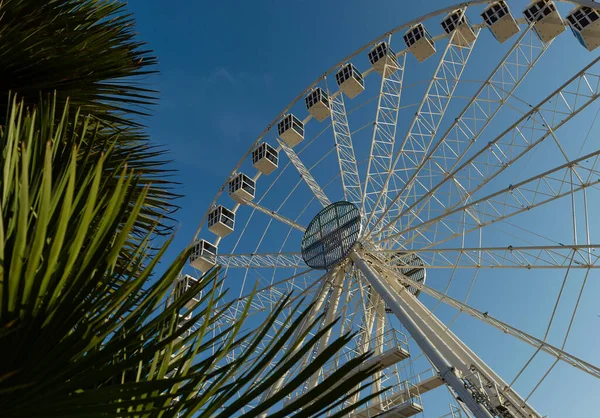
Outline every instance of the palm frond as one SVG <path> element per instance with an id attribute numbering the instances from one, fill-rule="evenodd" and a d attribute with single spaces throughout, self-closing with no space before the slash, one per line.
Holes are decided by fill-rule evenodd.
<path id="1" fill-rule="evenodd" d="M 151 227 L 156 226 L 154 233 L 167 235 L 172 229 L 174 223 L 170 215 L 179 208 L 173 202 L 178 195 L 173 191 L 176 184 L 170 176 L 169 163 L 165 156 L 167 149 L 151 146 L 142 125 L 143 118 L 157 101 L 157 92 L 148 86 L 148 77 L 155 72 L 157 60 L 137 37 L 133 18 L 125 9 L 125 3 L 111 0 L 56 0 L 41 2 L 34 0 L 1 0 L 0 5 L 0 112 L 0 126 L 6 126 L 13 96 L 17 95 L 27 108 L 32 108 L 41 102 L 46 103 L 47 117 L 62 117 L 53 113 L 53 102 L 62 108 L 68 101 L 74 109 L 80 109 L 80 113 L 102 123 L 86 121 L 88 129 L 103 128 L 99 135 L 113 139 L 115 150 L 103 165 L 106 177 L 112 178 L 111 172 L 120 170 L 124 163 L 137 172 L 137 181 L 134 189 L 139 193 L 147 188 L 145 204 L 140 218 L 136 224 L 136 232 L 145 235 Z M 102 143 L 82 144 L 90 152 L 103 152 Z M 77 129 L 72 134 L 62 137 L 78 144 Z M 44 142 L 54 132 L 44 132 L 39 137 Z M 63 129 L 70 129 L 70 125 L 65 125 Z"/>
<path id="2" fill-rule="evenodd" d="M 118 417 L 234 416 L 255 417 L 273 406 L 274 416 L 292 415 L 316 417 L 326 414 L 333 407 L 341 411 L 349 393 L 376 370 L 358 367 L 370 354 L 361 355 L 349 362 L 322 383 L 282 409 L 282 401 L 325 364 L 354 336 L 348 334 L 333 342 L 302 371 L 273 394 L 270 387 L 311 352 L 333 324 L 313 333 L 304 343 L 291 343 L 307 311 L 297 317 L 281 317 L 291 297 L 285 297 L 257 329 L 244 332 L 244 314 L 236 324 L 223 328 L 222 317 L 230 307 L 217 290 L 223 285 L 217 268 L 204 276 L 186 294 L 176 299 L 169 298 L 171 287 L 192 251 L 184 250 L 159 278 L 151 276 L 172 239 L 168 239 L 155 253 L 150 251 L 151 231 L 144 235 L 135 226 L 144 215 L 148 186 L 140 186 L 140 176 L 126 164 L 119 164 L 107 175 L 106 164 L 118 150 L 115 136 L 103 135 L 106 127 L 96 118 L 69 113 L 68 106 L 28 110 L 23 102 L 14 101 L 5 126 L 0 127 L 0 165 L 3 169 L 0 191 L 0 408 L 3 417 Z M 267 345 L 261 343 L 277 322 L 284 324 Z M 191 300 L 196 300 L 189 321 L 180 315 Z M 290 347 L 292 355 L 280 356 L 283 347 Z M 260 403 L 267 392 L 271 397 Z"/>
<path id="3" fill-rule="evenodd" d="M 0 116 L 6 115 L 9 93 L 18 94 L 29 105 L 37 104 L 40 99 L 56 91 L 59 104 L 64 104 L 68 98 L 76 108 L 81 108 L 83 114 L 90 114 L 118 124 L 132 125 L 137 123 L 130 115 L 144 115 L 148 113 L 145 109 L 156 102 L 156 92 L 143 86 L 144 77 L 155 72 L 156 59 L 141 41 L 137 40 L 132 16 L 126 12 L 124 3 L 110 0 L 55 0 L 44 2 L 29 0 L 4 0 L 0 4 L 0 61 Z"/>

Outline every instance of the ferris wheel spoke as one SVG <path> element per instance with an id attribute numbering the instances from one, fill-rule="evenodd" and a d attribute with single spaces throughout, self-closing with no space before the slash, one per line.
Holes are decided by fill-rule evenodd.
<path id="1" fill-rule="evenodd" d="M 278 136 L 277 139 L 281 147 L 284 151 L 303 179 L 311 190 L 314 195 L 320 202 L 323 206 L 327 206 L 331 204 L 329 199 L 320 187 L 310 172 L 305 166 L 300 159 L 293 149 L 289 146 L 282 140 Z"/>
<path id="2" fill-rule="evenodd" d="M 315 321 L 319 313 L 327 303 L 327 298 L 335 284 L 340 280 L 340 267 L 336 266 L 314 282 L 320 284 L 318 291 L 314 293 L 307 316 L 304 319 L 295 333 L 287 348 L 292 354 L 298 351 L 303 343 L 309 335 L 314 335 L 315 331 L 308 333 L 314 326 Z M 273 393 L 277 392 L 290 377 L 300 368 L 304 368 L 309 360 L 310 353 L 304 356 L 303 361 L 297 363 L 292 370 L 290 370 L 272 385 L 262 398 L 263 401 L 269 398 Z M 307 386 L 303 386 L 296 390 L 292 396 L 283 401 L 287 404 L 296 398 L 302 396 Z M 263 418 L 267 416 L 266 412 L 259 416 Z"/>
<path id="3" fill-rule="evenodd" d="M 424 236 L 427 230 L 442 222 L 444 227 L 441 232 L 434 228 L 435 234 L 428 240 L 439 244 L 461 234 L 467 233 L 531 210 L 550 203 L 556 200 L 599 185 L 600 181 L 600 150 L 568 162 L 556 168 L 509 186 L 504 189 L 461 206 L 456 207 L 417 225 L 408 227 L 396 234 L 406 236 L 412 232 L 413 237 Z M 460 232 L 452 224 L 469 228 Z M 392 234 L 381 239 L 386 240 L 397 235 Z M 405 223 L 410 226 L 410 220 Z"/>
<path id="4" fill-rule="evenodd" d="M 355 327 L 355 323 L 361 316 L 360 298 L 358 296 L 358 291 L 354 267 L 349 265 L 345 275 L 345 281 L 342 289 L 342 295 L 339 299 L 338 310 L 340 317 L 339 326 L 337 332 L 340 337 L 349 332 Z M 321 379 L 325 379 L 338 369 L 340 364 L 353 359 L 356 355 L 356 350 L 352 346 L 346 346 L 336 354 L 334 358 L 321 369 L 320 373 Z M 308 390 L 309 385 L 307 384 L 299 388 L 295 394 L 286 402 L 296 399 Z M 302 362 L 297 365 L 292 373 L 303 369 L 310 358 L 306 355 Z M 338 298 L 330 291 L 330 301 Z M 356 336 L 353 341 L 358 341 Z M 321 324 L 321 327 L 325 325 Z"/>
<path id="5" fill-rule="evenodd" d="M 336 318 L 342 294 L 344 278 L 346 273 L 345 269 L 341 269 L 335 273 L 333 280 L 331 293 L 324 308 L 325 316 L 318 330 L 319 331 L 325 327 L 330 326 Z M 331 327 L 320 339 L 316 350 L 310 359 L 314 359 L 322 353 L 328 345 L 333 330 Z M 321 376 L 321 369 L 308 380 L 307 386 L 308 390 L 314 388 L 318 383 Z"/>
<path id="6" fill-rule="evenodd" d="M 229 268 L 252 268 L 257 269 L 264 268 L 268 268 L 272 269 L 277 268 L 308 268 L 302 257 L 301 253 L 271 253 L 257 254 L 253 253 L 251 254 L 219 254 L 216 258 L 216 264 Z"/>
<path id="7" fill-rule="evenodd" d="M 486 147 L 476 153 L 451 173 L 448 173 L 444 179 L 393 219 L 391 223 L 395 222 L 402 217 L 412 213 L 417 214 L 424 210 L 432 218 L 455 208 L 538 145 L 553 132 L 557 130 L 598 98 L 600 91 L 600 76 L 593 72 L 600 58 L 598 57 L 553 93 L 537 105 L 504 132 L 488 143 Z M 455 192 L 454 185 L 450 188 L 451 192 L 443 193 L 447 204 L 438 204 L 432 197 L 444 184 L 455 180 L 478 185 L 466 193 Z M 553 125 L 547 126 L 545 120 Z"/>
<path id="8" fill-rule="evenodd" d="M 532 246 L 480 247 L 462 248 L 434 248 L 414 250 L 366 252 L 373 257 L 378 257 L 388 261 L 387 265 L 401 270 L 411 266 L 402 263 L 401 259 L 392 257 L 399 253 L 403 255 L 410 254 L 418 254 L 425 266 L 415 268 L 503 268 L 540 269 L 577 269 L 600 268 L 600 254 L 594 254 L 595 250 L 600 248 L 600 244 L 562 244 L 564 245 Z M 387 259 L 384 254 L 388 255 Z"/>
<path id="9" fill-rule="evenodd" d="M 219 314 L 219 320 L 216 325 L 223 326 L 233 323 L 239 320 L 239 315 L 243 311 L 246 304 L 251 303 L 251 308 L 249 316 L 266 312 L 270 312 L 276 304 L 280 303 L 283 297 L 293 292 L 289 299 L 286 306 L 291 306 L 301 299 L 316 291 L 315 287 L 322 277 L 316 280 L 312 277 L 305 277 L 314 270 L 306 270 L 285 278 L 232 300 L 228 309 Z M 303 279 L 302 287 L 295 281 L 299 279 Z"/>
<path id="10" fill-rule="evenodd" d="M 342 92 L 330 95 L 328 89 L 327 93 L 330 97 L 330 104 L 332 127 L 336 148 L 343 190 L 345 200 L 360 206 L 362 195 L 362 188 L 357 164 L 353 146 L 350 128 L 348 122 L 346 109 Z"/>
<path id="11" fill-rule="evenodd" d="M 366 280 L 359 278 L 363 293 L 363 315 L 356 338 L 356 346 L 349 355 L 353 357 L 367 352 L 371 349 L 374 355 L 373 359 L 377 359 L 381 357 L 384 343 L 385 319 L 385 304 L 381 297 L 377 293 L 372 291 Z M 381 387 L 381 372 L 377 372 L 373 377 L 372 392 L 378 392 Z M 359 393 L 356 393 L 349 401 L 351 405 L 359 400 Z"/>
<path id="12" fill-rule="evenodd" d="M 431 149 L 417 167 L 403 187 L 389 205 L 404 205 L 409 206 L 409 202 L 417 202 L 420 197 L 429 195 L 429 189 L 424 189 L 421 184 L 415 181 L 421 175 L 427 177 L 430 188 L 446 178 L 448 174 L 468 152 L 532 69 L 550 45 L 541 43 L 529 27 L 513 45 L 455 120 Z M 380 231 L 384 231 L 400 218 L 396 216 L 389 222 L 381 227 Z"/>
<path id="13" fill-rule="evenodd" d="M 302 232 L 305 232 L 306 228 L 287 218 L 281 215 L 275 211 L 266 208 L 252 201 L 249 201 L 245 203 L 251 207 L 271 217 L 276 220 L 294 228 Z"/>
<path id="14" fill-rule="evenodd" d="M 475 397 L 486 398 L 491 405 L 488 410 L 503 406 L 504 410 L 513 414 L 518 411 L 528 416 L 542 416 L 529 405 L 465 344 L 407 289 L 407 285 L 420 284 L 399 273 L 387 268 L 376 259 L 369 257 L 370 263 L 366 261 L 359 252 L 351 253 L 351 258 L 402 323 L 432 364 L 436 368 L 449 386 L 466 402 L 471 411 L 481 410 L 482 406 Z M 484 411 L 479 416 L 492 416 Z M 462 374 L 460 379 L 456 373 Z"/>
<path id="15" fill-rule="evenodd" d="M 363 300 L 365 291 L 364 285 L 359 280 L 357 270 L 354 265 L 350 265 L 348 274 L 345 285 L 347 290 L 345 297 L 344 304 L 340 310 L 342 313 L 342 320 L 339 332 L 339 336 L 356 329 L 356 324 L 360 323 L 365 314 L 365 301 Z M 341 350 L 336 356 L 329 369 L 324 372 L 328 375 L 332 374 L 338 368 L 340 364 L 348 361 L 356 357 L 361 336 L 359 331 L 353 339 L 353 341 Z"/>
<path id="16" fill-rule="evenodd" d="M 388 59 L 383 71 L 377 109 L 377 113 L 373 131 L 371 146 L 368 161 L 367 174 L 364 184 L 363 195 L 361 201 L 361 213 L 383 212 L 387 199 L 386 178 L 392 167 L 392 159 L 396 134 L 399 109 L 401 102 L 406 54 L 394 60 Z M 376 200 L 380 202 L 376 205 Z"/>
<path id="17" fill-rule="evenodd" d="M 434 138 L 444 117 L 479 35 L 481 29 L 476 29 L 475 34 L 475 40 L 470 43 L 463 39 L 462 34 L 456 31 L 450 38 L 429 85 L 420 103 L 415 115 L 394 159 L 387 177 L 375 204 L 378 208 L 384 192 L 392 196 L 398 195 L 409 181 L 412 173 L 410 167 L 419 167 L 430 149 Z M 393 204 L 387 205 L 384 201 L 385 210 L 378 216 L 372 211 L 366 225 L 374 224 L 369 226 L 370 230 L 375 230 L 381 221 L 388 220 L 401 209 Z M 393 199 L 396 204 L 398 199 Z M 403 203 L 403 199 L 398 200 Z M 394 181 L 390 182 L 393 177 Z"/>
<path id="18" fill-rule="evenodd" d="M 372 307 L 369 288 L 367 283 L 361 278 L 361 273 L 354 267 L 354 284 L 356 285 L 357 293 L 357 304 L 362 314 L 361 323 L 359 327 L 359 331 L 356 338 L 358 353 L 362 352 L 360 348 L 364 342 L 368 340 L 368 336 L 366 334 L 366 324 L 370 322 L 370 317 L 372 314 Z"/>
<path id="19" fill-rule="evenodd" d="M 454 183 L 450 190 L 457 188 L 456 193 L 448 192 L 447 197 L 448 204 L 440 204 L 429 199 L 419 208 L 415 212 L 426 211 L 430 217 L 434 217 L 438 214 L 452 209 L 469 199 L 475 193 L 544 140 L 548 135 L 553 135 L 555 131 L 596 99 L 600 88 L 600 79 L 597 75 L 587 74 L 576 78 L 572 84 L 558 94 L 554 103 L 546 103 L 528 114 L 525 119 L 513 127 L 510 134 L 491 142 L 489 146 L 473 157 L 469 164 L 454 172 L 452 176 L 453 180 L 459 180 L 467 184 L 478 184 L 471 191 L 459 190 Z M 570 97 L 576 103 L 573 107 L 565 97 Z M 563 119 L 556 119 L 561 116 L 567 116 Z M 572 87 L 576 91 L 570 91 Z M 581 103 L 581 107 L 576 106 Z"/>
<path id="20" fill-rule="evenodd" d="M 308 201 L 297 215 L 295 220 L 291 220 L 282 216 L 278 213 L 288 201 L 296 192 L 298 188 L 303 181 L 303 179 L 299 179 L 294 185 L 278 207 L 276 211 L 272 211 L 263 207 L 258 206 L 251 201 L 249 205 L 254 208 L 244 228 L 244 232 L 249 224 L 252 217 L 257 209 L 258 210 L 271 216 L 272 218 L 263 233 L 263 239 L 267 233 L 271 226 L 271 221 L 276 219 L 290 226 L 288 233 L 284 241 L 281 246 L 280 250 L 282 252 L 290 236 L 293 229 L 297 229 L 304 233 L 305 228 L 297 223 L 297 221 L 313 203 L 317 196 L 314 196 L 310 199 Z M 264 199 L 273 188 L 273 183 L 265 192 L 258 202 L 259 203 Z M 324 188 L 325 189 L 335 182 L 339 176 L 339 174 L 327 183 Z M 258 250 L 263 240 L 262 238 L 253 252 L 258 254 Z M 239 243 L 239 238 L 234 247 L 233 252 Z M 283 171 L 292 163 L 289 161 Z"/>
<path id="21" fill-rule="evenodd" d="M 597 378 L 600 378 L 600 368 L 550 344 L 530 335 L 495 318 L 486 312 L 482 312 L 462 302 L 421 283 L 415 282 L 381 264 L 377 264 L 379 269 L 391 275 L 402 284 L 413 286 L 422 292 L 483 322 L 493 326 L 501 331 L 518 339 L 541 351 L 546 353 L 559 360 L 567 363 Z"/>
<path id="22" fill-rule="evenodd" d="M 381 356 L 383 352 L 385 343 L 385 329 L 386 325 L 385 308 L 385 303 L 380 296 L 375 307 L 375 320 L 374 345 L 373 350 L 375 358 Z M 379 392 L 382 387 L 382 371 L 378 371 L 373 377 L 373 392 Z"/>

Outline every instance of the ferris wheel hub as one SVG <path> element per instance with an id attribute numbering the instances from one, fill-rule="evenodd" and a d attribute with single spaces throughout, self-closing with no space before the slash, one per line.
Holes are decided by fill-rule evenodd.
<path id="1" fill-rule="evenodd" d="M 351 202 L 340 201 L 329 205 L 320 211 L 311 221 L 304 234 L 301 246 L 302 257 L 308 266 L 314 269 L 328 270 L 348 257 L 360 235 L 361 229 L 361 214 L 359 208 Z"/>

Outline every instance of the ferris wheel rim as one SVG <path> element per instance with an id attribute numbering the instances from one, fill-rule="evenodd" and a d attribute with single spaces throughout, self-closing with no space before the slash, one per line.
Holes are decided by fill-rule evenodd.
<path id="1" fill-rule="evenodd" d="M 336 65 L 327 73 L 322 76 L 310 86 L 299 96 L 276 118 L 274 122 L 270 124 L 263 134 L 252 144 L 246 154 L 242 158 L 233 172 L 234 174 L 241 164 L 248 156 L 256 145 L 264 136 L 275 124 L 283 114 L 293 106 L 296 102 L 302 98 L 304 94 L 317 84 L 325 75 L 330 73 L 336 69 L 339 65 Z M 435 16 L 441 14 L 450 9 L 454 9 L 458 6 L 450 6 L 447 8 L 441 9 L 414 20 L 396 28 L 395 33 L 416 21 L 425 20 Z M 206 213 L 211 210 L 212 206 L 218 199 L 221 194 L 225 189 L 227 182 L 226 181 L 210 206 L 209 207 Z M 485 1 L 475 1 L 462 3 L 460 5 L 470 6 L 478 4 L 489 3 Z M 587 5 L 585 1 L 577 2 L 579 1 L 565 1 L 557 0 L 560 2 L 581 5 Z M 201 231 L 203 225 L 206 220 L 206 214 L 204 219 L 203 219 L 194 239 L 196 239 Z M 370 44 L 368 44 L 361 48 L 354 53 L 352 57 L 367 49 Z M 376 40 L 376 42 L 392 32 L 388 31 Z M 600 8 L 599 4 L 594 4 L 593 8 L 597 9 Z M 461 250 L 467 251 L 470 249 L 464 248 Z M 449 35 L 445 35 L 444 38 L 449 37 Z M 340 62 L 346 61 L 346 59 Z M 571 246 L 567 246 L 568 249 Z M 482 248 L 476 248 L 480 250 Z M 491 248 L 492 251 L 495 248 Z M 519 250 L 517 247 L 515 250 Z M 436 250 L 440 252 L 440 249 Z"/>
<path id="2" fill-rule="evenodd" d="M 343 65 L 359 54 L 386 37 L 395 34 L 404 29 L 420 22 L 460 8 L 467 8 L 488 3 L 493 3 L 493 0 L 471 0 L 453 4 L 419 16 L 383 33 L 354 51 L 324 72 L 299 94 L 270 122 L 250 145 L 248 149 L 240 158 L 228 176 L 219 188 L 217 193 L 205 211 L 196 230 L 193 235 L 190 245 L 194 243 L 199 237 L 208 218 L 208 214 L 217 203 L 220 197 L 226 189 L 229 181 L 241 166 L 246 159 L 250 156 L 253 150 L 287 112 L 313 88 L 322 80 L 333 73 Z M 560 3 L 571 4 L 577 6 L 585 6 L 595 9 L 600 9 L 600 4 L 592 0 L 553 0 Z M 451 37 L 452 34 L 443 33 L 437 37 L 443 39 Z M 398 53 L 402 54 L 407 50 L 403 50 Z"/>

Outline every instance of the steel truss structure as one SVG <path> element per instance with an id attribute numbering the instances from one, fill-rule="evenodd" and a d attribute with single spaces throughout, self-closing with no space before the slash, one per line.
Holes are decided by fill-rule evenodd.
<path id="1" fill-rule="evenodd" d="M 340 92 L 336 94 L 331 95 L 331 113 L 332 127 L 339 164 L 340 173 L 344 194 L 344 199 L 359 206 L 362 201 L 362 189 L 360 177 L 353 147 L 351 133 L 347 117 L 347 114 L 343 96 Z"/>
<path id="2" fill-rule="evenodd" d="M 269 398 L 341 334 L 353 332 L 357 335 L 330 363 L 308 379 L 282 405 L 300 398 L 350 359 L 369 350 L 374 354 L 367 365 L 377 363 L 384 367 L 341 407 L 347 406 L 372 393 L 383 391 L 350 417 L 415 417 L 428 408 L 421 397 L 424 393 L 437 407 L 448 400 L 437 396 L 446 388 L 453 400 L 443 417 L 539 417 L 560 407 L 545 388 L 548 381 L 558 385 L 554 370 L 563 367 L 590 378 L 600 391 L 600 368 L 588 358 L 586 317 L 595 303 L 593 291 L 600 265 L 600 226 L 593 211 L 600 199 L 600 147 L 592 132 L 600 109 L 600 55 L 594 51 L 582 54 L 576 38 L 565 32 L 543 43 L 544 27 L 517 14 L 518 2 L 507 2 L 517 32 L 501 47 L 481 18 L 490 1 L 470 1 L 430 13 L 383 34 L 324 73 L 272 121 L 236 165 L 206 213 L 194 238 L 213 243 L 217 254 L 196 254 L 224 268 L 231 304 L 217 323 L 224 329 L 237 321 L 248 303 L 251 317 L 259 321 L 286 295 L 293 294 L 283 312 L 294 317 L 298 301 L 312 308 L 292 343 L 301 343 L 320 328 L 336 322 L 315 348 L 256 402 Z M 299 250 L 307 226 L 323 208 L 343 200 L 360 208 L 362 228 L 351 253 L 327 271 L 310 269 Z M 236 219 L 232 233 L 214 236 L 203 228 L 215 204 L 230 208 Z M 263 172 L 251 159 L 252 151 L 265 140 L 280 157 L 275 171 Z M 230 179 L 242 172 L 256 183 L 256 194 L 243 199 L 226 196 Z M 594 1 L 551 2 L 563 18 L 577 7 L 589 14 L 600 8 Z M 301 125 L 295 144 L 277 130 L 278 121 L 291 113 Z M 385 65 L 360 68 L 360 56 L 385 44 Z M 583 408 L 593 405 L 574 384 L 559 389 Z M 317 243 L 341 232 L 319 224 L 323 234 L 312 237 Z M 318 114 L 304 98 L 318 90 L 321 100 Z M 510 358 L 497 358 L 498 345 L 511 348 Z M 452 30 L 432 29 L 453 18 Z M 344 79 L 335 76 L 350 63 L 354 63 Z M 524 318 L 529 314 L 541 328 L 533 328 Z M 410 34 L 422 37 L 409 45 Z M 257 349 L 266 347 L 276 330 Z M 522 316 L 515 316 L 512 309 L 523 310 Z M 477 336 L 468 332 L 477 325 Z M 188 274 L 202 274 L 190 267 Z"/>

